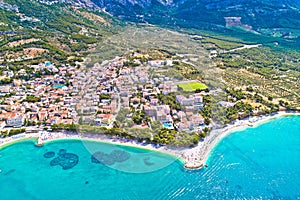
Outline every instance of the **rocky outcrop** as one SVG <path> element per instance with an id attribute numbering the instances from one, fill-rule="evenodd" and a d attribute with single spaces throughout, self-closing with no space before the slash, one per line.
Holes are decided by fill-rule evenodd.
<path id="1" fill-rule="evenodd" d="M 98 10 L 100 9 L 99 6 L 98 6 L 91 1 L 89 0 L 38 0 L 39 2 L 44 3 L 50 5 L 56 3 L 64 3 L 71 4 L 76 7 L 80 8 L 84 8 L 92 10 Z"/>

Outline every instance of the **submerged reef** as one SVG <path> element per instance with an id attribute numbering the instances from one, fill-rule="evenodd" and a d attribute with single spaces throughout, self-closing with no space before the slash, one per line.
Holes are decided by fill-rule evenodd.
<path id="1" fill-rule="evenodd" d="M 66 153 L 68 152 L 64 149 L 60 149 L 60 150 L 57 155 L 58 155 L 57 157 L 52 160 L 51 159 L 50 166 L 54 166 L 59 165 L 65 170 L 70 169 L 77 165 L 79 161 L 79 159 L 78 155 L 71 153 Z M 55 153 L 50 151 L 51 152 L 46 152 L 44 155 L 45 158 L 51 158 L 55 156 Z"/>
<path id="2" fill-rule="evenodd" d="M 55 156 L 55 152 L 51 151 L 47 152 L 43 155 L 45 158 L 51 158 Z"/>
<path id="3" fill-rule="evenodd" d="M 128 152 L 120 150 L 115 150 L 108 154 L 104 153 L 100 151 L 95 152 L 91 157 L 91 161 L 94 163 L 98 164 L 101 163 L 109 166 L 114 164 L 117 162 L 122 163 L 120 162 L 124 162 L 130 158 L 130 154 Z"/>

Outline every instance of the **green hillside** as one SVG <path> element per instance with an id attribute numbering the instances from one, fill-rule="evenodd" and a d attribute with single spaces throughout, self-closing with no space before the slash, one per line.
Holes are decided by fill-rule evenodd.
<path id="1" fill-rule="evenodd" d="M 2 63 L 37 63 L 41 60 L 45 59 L 55 61 L 71 61 L 74 55 L 77 59 L 81 57 L 92 49 L 98 41 L 115 32 L 121 24 L 119 21 L 103 12 L 90 11 L 85 9 L 79 9 L 67 4 L 60 4 L 46 5 L 33 0 L 6 0 L 4 5 L 11 5 L 19 10 L 17 11 L 7 8 L 0 9 L 0 57 L 2 57 Z"/>

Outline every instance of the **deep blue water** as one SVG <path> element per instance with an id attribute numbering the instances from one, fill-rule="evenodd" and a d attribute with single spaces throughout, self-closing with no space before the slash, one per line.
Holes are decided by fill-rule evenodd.
<path id="1" fill-rule="evenodd" d="M 184 169 L 182 163 L 169 156 L 144 150 L 92 142 L 72 141 L 65 141 L 53 142 L 41 147 L 35 147 L 32 141 L 25 141 L 11 145 L 0 150 L 0 200 L 27 199 L 78 199 L 82 200 L 89 199 L 300 199 L 300 117 L 295 116 L 276 119 L 260 126 L 233 133 L 221 141 L 212 152 L 208 161 L 208 167 L 200 170 L 190 171 Z M 58 161 L 64 164 L 75 163 L 69 158 L 78 158 L 78 164 L 72 168 L 64 170 L 58 165 L 51 166 L 50 162 L 56 158 L 54 165 Z M 108 162 L 109 165 L 91 162 L 91 154 L 100 151 L 102 162 Z M 45 152 L 54 152 L 55 156 L 51 158 L 44 158 Z M 62 158 L 57 158 L 60 148 L 67 151 L 60 154 Z M 118 152 L 122 156 L 116 157 L 113 151 Z"/>

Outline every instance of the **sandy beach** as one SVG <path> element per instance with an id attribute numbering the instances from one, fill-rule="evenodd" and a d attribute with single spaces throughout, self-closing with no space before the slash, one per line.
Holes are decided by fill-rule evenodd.
<path id="1" fill-rule="evenodd" d="M 183 153 L 183 158 L 185 162 L 185 168 L 200 168 L 206 165 L 206 162 L 211 152 L 216 145 L 225 137 L 229 135 L 234 132 L 243 130 L 250 127 L 255 127 L 267 122 L 273 119 L 281 117 L 286 116 L 300 115 L 300 113 L 283 112 L 279 112 L 274 114 L 263 116 L 253 117 L 247 118 L 249 119 L 237 120 L 232 123 L 227 125 L 223 128 L 214 130 L 201 142 L 197 146 L 187 150 Z"/>
<path id="2" fill-rule="evenodd" d="M 0 138 L 0 149 L 8 145 L 12 145 L 11 144 L 25 140 L 36 139 L 38 139 L 40 135 L 39 133 L 35 133 L 27 134 L 24 133 L 16 135 L 10 137 L 4 138 Z"/>
<path id="3" fill-rule="evenodd" d="M 51 142 L 57 140 L 71 139 L 75 139 L 87 141 L 91 141 L 102 142 L 111 144 L 116 145 L 120 145 L 132 147 L 137 148 L 148 149 L 146 150 L 156 151 L 172 155 L 178 157 L 180 160 L 182 156 L 178 156 L 180 155 L 178 150 L 176 150 L 170 149 L 165 146 L 158 146 L 153 144 L 143 143 L 131 140 L 119 138 L 106 136 L 106 135 L 79 134 L 77 133 L 64 131 L 60 132 L 48 132 L 44 131 L 37 140 L 37 146 L 40 146 L 46 143 Z"/>
<path id="4" fill-rule="evenodd" d="M 211 132 L 204 140 L 199 142 L 197 146 L 190 148 L 178 148 L 141 143 L 124 139 L 114 138 L 109 137 L 105 135 L 98 136 L 92 135 L 85 135 L 72 132 L 63 131 L 61 132 L 52 132 L 42 131 L 38 133 L 34 133 L 26 134 L 24 133 L 6 138 L 0 138 L 0 148 L 23 140 L 32 139 L 37 139 L 37 146 L 40 146 L 46 143 L 51 142 L 56 140 L 71 139 L 85 140 L 92 141 L 96 141 L 119 145 L 123 145 L 133 147 L 146 149 L 154 151 L 157 151 L 175 156 L 181 160 L 184 164 L 185 168 L 194 169 L 198 169 L 206 165 L 206 162 L 211 152 L 221 139 L 225 137 L 231 133 L 245 129 L 251 127 L 255 127 L 261 124 L 265 123 L 270 120 L 280 117 L 292 115 L 300 115 L 300 113 L 277 112 L 279 113 L 265 116 L 253 117 L 247 118 L 249 119 L 238 120 L 220 129 L 216 129 Z"/>
<path id="5" fill-rule="evenodd" d="M 67 139 L 75 140 L 94 141 L 98 142 L 102 142 L 116 145 L 120 145 L 150 150 L 159 152 L 171 155 L 176 157 L 184 162 L 181 155 L 180 150 L 176 149 L 171 149 L 165 146 L 160 146 L 152 144 L 142 143 L 135 141 L 130 140 L 111 137 L 104 135 L 98 135 L 80 134 L 73 132 L 64 131 L 56 132 L 41 131 L 38 133 L 32 133 L 26 134 L 24 133 L 9 137 L 5 138 L 0 138 L 0 149 L 4 147 L 21 141 L 33 139 L 36 140 L 36 146 L 41 146 L 47 143 L 59 140 L 69 140 Z"/>

